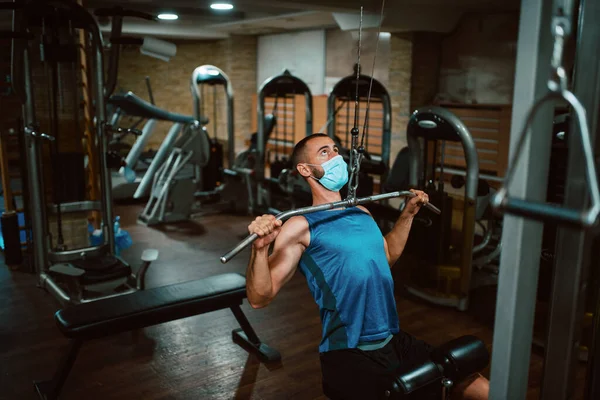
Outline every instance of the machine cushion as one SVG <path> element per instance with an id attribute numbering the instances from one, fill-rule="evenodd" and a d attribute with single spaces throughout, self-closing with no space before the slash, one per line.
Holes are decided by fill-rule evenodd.
<path id="1" fill-rule="evenodd" d="M 404 372 L 399 372 L 394 383 L 394 390 L 406 395 L 437 382 L 441 382 L 443 376 L 438 366 L 432 361 L 428 360 L 421 365 Z"/>
<path id="2" fill-rule="evenodd" d="M 244 276 L 236 273 L 227 273 L 203 279 L 139 291 L 134 293 L 76 305 L 57 311 L 55 315 L 55 320 L 61 332 L 68 338 L 87 340 L 133 330 L 229 307 L 241 303 L 246 296 L 246 281 Z"/>
<path id="3" fill-rule="evenodd" d="M 122 278 L 127 278 L 131 273 L 131 267 L 123 262 L 118 258 L 111 255 L 103 255 L 105 256 L 81 260 L 75 260 L 70 262 L 74 267 L 85 271 L 81 279 L 81 283 L 84 285 L 88 285 L 115 280 Z"/>
<path id="4" fill-rule="evenodd" d="M 456 382 L 460 381 L 482 370 L 488 365 L 490 356 L 489 353 L 482 340 L 474 336 L 467 335 L 455 339 L 436 348 L 432 352 L 431 359 L 442 367 L 444 371 L 444 376 Z"/>
<path id="5" fill-rule="evenodd" d="M 271 135 L 277 122 L 277 118 L 272 114 L 267 114 L 264 118 L 264 140 L 266 144 L 269 140 Z M 250 149 L 255 149 L 257 145 L 257 133 L 252 133 L 250 141 Z"/>
<path id="6" fill-rule="evenodd" d="M 142 99 L 131 92 L 127 92 L 126 94 L 114 94 L 109 98 L 108 103 L 113 105 L 119 108 L 128 115 L 152 119 L 163 120 L 182 123 L 191 123 L 195 121 L 195 117 L 174 113 L 172 113 L 162 109 Z M 204 125 L 208 123 L 208 119 L 202 116 L 201 124 Z"/>
<path id="7" fill-rule="evenodd" d="M 383 185 L 384 191 L 389 192 L 407 190 L 409 183 L 410 153 L 408 147 L 404 147 L 398 153 L 391 169 L 386 180 Z"/>

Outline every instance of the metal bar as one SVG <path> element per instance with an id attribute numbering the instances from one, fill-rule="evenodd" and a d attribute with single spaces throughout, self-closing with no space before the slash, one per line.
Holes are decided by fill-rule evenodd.
<path id="1" fill-rule="evenodd" d="M 285 220 L 295 216 L 321 211 L 329 210 L 337 208 L 345 208 L 377 201 L 400 197 L 413 197 L 417 196 L 412 192 L 406 191 L 405 191 L 387 193 L 355 199 L 350 199 L 342 200 L 337 202 L 327 203 L 315 206 L 305 207 L 287 211 L 276 215 L 276 220 Z M 259 235 L 251 234 L 242 241 L 233 249 L 225 255 L 221 257 L 221 262 L 226 263 L 232 258 L 257 239 Z M 429 203 L 424 206 L 435 213 L 440 214 L 440 210 L 430 203 Z"/>
<path id="2" fill-rule="evenodd" d="M 542 235 L 542 223 L 510 215 L 504 216 L 502 241 L 503 249 L 501 256 L 493 344 L 489 398 L 493 400 L 522 400 L 526 398 L 539 265 Z M 523 0 L 521 4 L 510 140 L 510 153 L 515 153 L 519 133 L 524 124 L 527 111 L 536 100 L 547 91 L 547 74 L 552 48 L 552 37 L 550 27 L 552 4 L 543 0 Z M 530 136 L 526 143 L 510 189 L 513 194 L 525 198 L 540 201 L 546 198 L 547 181 L 550 153 L 550 135 L 552 127 L 552 109 L 547 107 L 538 113 L 533 125 L 535 134 Z"/>
<path id="3" fill-rule="evenodd" d="M 30 200 L 31 217 L 34 264 L 35 270 L 38 274 L 44 271 L 47 266 L 47 222 L 45 208 L 45 193 L 43 181 L 40 171 L 41 149 L 40 136 L 36 134 L 34 130 L 37 125 L 35 110 L 35 103 L 30 60 L 29 46 L 25 44 L 22 49 L 23 72 L 25 103 L 23 109 L 23 116 L 25 127 L 24 131 L 26 143 L 27 165 Z"/>
<path id="4" fill-rule="evenodd" d="M 555 265 L 548 328 L 548 333 L 541 394 L 543 398 L 571 398 L 574 394 L 575 374 L 578 361 L 579 348 L 585 304 L 593 238 L 589 231 L 560 225 L 557 235 L 555 258 Z M 600 44 L 600 26 L 596 23 L 600 17 L 600 3 L 592 0 L 581 0 L 573 86 L 573 92 L 587 113 L 590 140 L 592 148 L 598 135 L 598 111 L 600 104 L 600 69 L 596 60 Z M 572 118 L 568 140 L 568 149 L 567 174 L 565 186 L 565 206 L 574 209 L 583 209 L 589 206 L 588 185 L 585 178 L 587 169 L 586 158 L 582 156 L 584 149 L 579 136 L 584 128 Z M 588 384 L 593 382 L 592 375 L 588 375 Z M 599 397 L 587 397 L 593 399 Z"/>
<path id="5" fill-rule="evenodd" d="M 57 399 L 59 396 L 63 386 L 72 368 L 83 342 L 79 338 L 71 341 L 68 351 L 63 357 L 62 361 L 59 365 L 55 374 L 51 381 L 35 382 L 34 385 L 40 398 L 51 400 Z"/>
<path id="6" fill-rule="evenodd" d="M 239 306 L 240 305 L 235 305 L 230 307 L 230 308 L 245 334 L 250 342 L 255 345 L 260 345 L 261 342 L 253 328 L 243 312 Z"/>
<path id="7" fill-rule="evenodd" d="M 94 67 L 96 82 L 95 88 L 96 112 L 96 137 L 98 145 L 97 149 L 100 159 L 100 172 L 102 200 L 101 200 L 103 208 L 102 213 L 104 224 L 105 237 L 111 253 L 115 254 L 115 238 L 113 226 L 112 190 L 111 175 L 108 167 L 107 160 L 108 138 L 105 131 L 106 120 L 105 97 L 110 96 L 114 87 L 105 88 L 104 73 L 103 48 L 102 37 L 98 26 L 94 21 L 94 25 L 89 27 L 92 34 L 95 53 L 95 63 Z M 116 70 L 109 73 L 109 81 L 111 78 L 112 74 L 116 74 Z"/>
<path id="8" fill-rule="evenodd" d="M 595 302 L 595 308 L 593 311 L 592 340 L 588 354 L 588 362 L 586 378 L 585 397 L 587 399 L 595 399 L 600 398 L 600 287 L 597 276 L 596 279 L 596 284 L 594 289 L 596 298 Z M 596 245 L 592 248 L 599 248 L 596 246 L 600 245 L 600 240 L 596 240 Z"/>
<path id="9" fill-rule="evenodd" d="M 116 44 L 121 35 L 123 22 L 123 15 L 114 15 L 112 19 L 111 39 L 115 39 L 115 42 L 111 46 L 108 63 L 108 76 L 106 84 L 106 97 L 108 98 L 114 91 L 116 87 L 118 78 L 118 70 L 120 54 L 120 44 Z M 151 98 L 152 105 L 154 104 L 152 98 Z M 98 42 L 97 45 L 101 45 Z M 150 91 L 150 97 L 152 95 Z"/>
<path id="10" fill-rule="evenodd" d="M 227 77 L 226 95 L 227 99 L 227 109 L 228 149 L 228 167 L 233 169 L 235 158 L 236 153 L 235 146 L 235 136 L 234 103 L 234 94 L 231 82 Z"/>

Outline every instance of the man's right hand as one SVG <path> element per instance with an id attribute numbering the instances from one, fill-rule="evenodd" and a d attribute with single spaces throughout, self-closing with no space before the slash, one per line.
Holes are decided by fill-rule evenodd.
<path id="1" fill-rule="evenodd" d="M 281 220 L 276 220 L 275 216 L 267 214 L 256 218 L 248 227 L 249 234 L 257 233 L 258 237 L 253 243 L 253 247 L 257 250 L 259 250 L 269 246 L 274 241 L 281 230 L 282 222 Z"/>

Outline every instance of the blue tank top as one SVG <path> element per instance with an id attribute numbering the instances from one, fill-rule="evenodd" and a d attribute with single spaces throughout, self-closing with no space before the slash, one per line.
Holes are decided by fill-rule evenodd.
<path id="1" fill-rule="evenodd" d="M 322 338 L 319 348 L 320 352 L 357 347 L 359 343 L 365 343 L 380 340 L 399 332 L 399 325 L 394 293 L 394 284 L 385 251 L 382 233 L 371 216 L 359 208 L 354 207 L 345 209 L 317 212 L 304 215 L 308 222 L 310 233 L 310 243 L 304 252 L 299 264 L 299 268 L 306 278 L 310 290 L 319 308 L 322 326 Z"/>

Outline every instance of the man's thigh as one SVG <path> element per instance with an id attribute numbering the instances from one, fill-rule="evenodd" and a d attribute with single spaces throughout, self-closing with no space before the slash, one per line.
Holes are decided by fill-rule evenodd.
<path id="1" fill-rule="evenodd" d="M 392 371 L 376 358 L 371 357 L 371 352 L 366 352 L 356 349 L 347 349 L 328 352 L 321 354 L 321 363 L 324 395 L 333 400 L 374 399 L 384 398 L 385 390 L 390 388 L 392 381 Z"/>
<path id="2" fill-rule="evenodd" d="M 417 367 L 428 360 L 432 347 L 427 343 L 417 339 L 411 335 L 401 331 L 383 348 L 372 351 L 363 351 L 356 349 L 339 350 L 321 354 L 321 362 L 324 393 L 333 400 L 344 399 L 374 399 L 385 398 L 384 393 L 391 388 L 394 378 L 399 372 L 406 372 Z M 432 390 L 427 390 L 418 395 L 429 396 Z"/>

